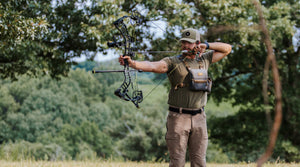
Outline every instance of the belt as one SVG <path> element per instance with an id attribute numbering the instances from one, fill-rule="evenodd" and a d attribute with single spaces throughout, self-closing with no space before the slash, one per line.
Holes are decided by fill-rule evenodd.
<path id="1" fill-rule="evenodd" d="M 186 109 L 173 107 L 169 106 L 169 111 L 180 113 L 195 115 L 199 113 L 200 115 L 203 110 L 204 112 L 204 107 L 203 107 L 199 109 Z"/>

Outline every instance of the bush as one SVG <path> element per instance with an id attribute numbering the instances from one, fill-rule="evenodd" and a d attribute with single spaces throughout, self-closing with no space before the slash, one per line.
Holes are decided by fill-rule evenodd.
<path id="1" fill-rule="evenodd" d="M 217 144 L 211 143 L 209 140 L 208 149 L 207 147 L 207 152 L 206 156 L 207 162 L 220 163 L 229 163 L 230 161 L 229 156 L 224 153 L 222 148 Z"/>
<path id="2" fill-rule="evenodd" d="M 5 160 L 16 161 L 26 160 L 30 159 L 35 160 L 52 160 L 50 161 L 61 160 L 70 159 L 70 155 L 65 152 L 64 151 L 60 146 L 54 143 L 49 144 L 45 145 L 41 143 L 32 143 L 22 140 L 14 143 L 10 142 L 6 144 L 3 144 L 0 151 L 0 158 Z"/>

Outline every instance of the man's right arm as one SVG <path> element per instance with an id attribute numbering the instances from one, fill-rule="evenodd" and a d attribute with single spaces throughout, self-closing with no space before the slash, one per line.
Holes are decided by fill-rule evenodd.
<path id="1" fill-rule="evenodd" d="M 135 69 L 144 71 L 145 72 L 163 73 L 166 73 L 168 70 L 168 66 L 166 62 L 162 60 L 153 62 L 147 61 L 137 61 L 133 60 L 128 56 L 123 56 L 125 57 L 120 56 L 119 61 L 121 65 L 124 65 L 124 59 L 127 59 L 129 66 Z"/>

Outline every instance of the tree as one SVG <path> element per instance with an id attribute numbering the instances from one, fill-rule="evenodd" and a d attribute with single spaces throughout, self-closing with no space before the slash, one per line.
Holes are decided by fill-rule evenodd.
<path id="1" fill-rule="evenodd" d="M 215 23 L 211 24 L 205 24 L 209 21 L 209 17 L 203 17 L 204 25 L 208 27 L 207 32 L 207 39 L 214 39 L 218 38 L 231 41 L 234 46 L 242 46 L 234 48 L 232 55 L 227 58 L 230 63 L 223 64 L 222 71 L 215 82 L 217 85 L 217 95 L 220 94 L 236 99 L 236 104 L 242 104 L 253 111 L 261 110 L 262 106 L 262 96 L 258 96 L 253 89 L 257 89 L 261 90 L 261 84 L 262 72 L 267 53 L 263 43 L 263 39 L 260 39 L 260 30 L 252 26 L 258 25 L 258 17 L 253 8 L 250 1 L 241 3 L 237 2 L 222 2 L 215 6 L 211 6 L 205 10 L 210 12 L 204 12 L 211 16 L 217 16 L 214 18 Z M 299 25 L 299 21 L 296 16 L 294 11 L 297 5 L 297 1 L 273 1 L 264 4 L 264 15 L 266 18 L 272 41 L 278 61 L 280 70 L 280 74 L 283 84 L 283 90 L 293 90 L 295 93 L 284 94 L 282 99 L 289 99 L 284 102 L 283 111 L 287 111 L 285 116 L 289 117 L 291 113 L 298 115 L 300 114 L 298 110 L 294 110 L 289 106 L 298 106 L 298 102 L 291 99 L 299 97 L 299 81 L 293 77 L 299 78 L 299 68 L 296 67 L 299 62 L 299 45 L 293 45 L 292 39 L 294 33 Z M 291 125 L 295 128 L 299 128 L 299 124 L 289 120 L 284 121 L 283 127 L 284 131 L 299 136 L 294 130 L 289 131 Z M 274 111 L 275 96 L 272 88 L 273 82 L 268 82 L 268 92 L 271 96 L 269 104 L 272 111 Z M 291 140 L 293 144 L 299 148 L 299 141 L 298 137 L 283 137 L 288 140 Z M 239 10 L 245 8 L 248 14 L 243 16 L 243 10 Z M 201 11 L 204 4 L 198 8 Z M 255 115 L 252 119 L 259 119 Z M 239 6 L 238 10 L 235 6 L 235 4 Z M 270 73 L 268 77 L 273 77 Z M 232 89 L 232 85 L 237 87 Z M 219 96 L 219 100 L 224 98 Z M 234 19 L 237 15 L 239 18 Z M 234 80 L 239 76 L 238 80 Z M 216 93 L 212 95 L 215 97 Z M 244 105 L 248 103 L 249 106 Z M 292 87 L 287 85 L 293 85 Z M 286 136 L 286 134 L 281 135 Z"/>
<path id="2" fill-rule="evenodd" d="M 108 16 L 110 12 L 108 7 L 109 3 L 104 3 L 98 6 L 96 1 L 91 1 L 91 4 L 77 0 L 63 1 L 54 0 L 38 1 L 21 0 L 3 1 L 0 1 L 1 26 L 0 67 L 0 72 L 1 78 L 11 78 L 16 79 L 16 75 L 27 73 L 35 76 L 47 74 L 57 78 L 60 74 L 66 75 L 72 63 L 71 58 L 84 55 L 90 58 L 96 56 L 92 52 L 100 51 L 103 47 L 100 45 L 105 39 L 109 26 L 103 27 L 99 18 Z M 99 35 L 102 30 L 104 35 L 100 37 Z"/>
<path id="3" fill-rule="evenodd" d="M 95 158 L 96 155 L 104 157 L 112 155 L 112 141 L 108 135 L 104 133 L 104 129 L 108 126 L 111 115 L 110 108 L 95 97 L 99 96 L 95 85 L 99 84 L 97 80 L 89 73 L 83 70 L 78 69 L 70 72 L 70 77 L 63 77 L 58 81 L 47 76 L 38 79 L 25 76 L 18 77 L 18 81 L 1 80 L 0 97 L 0 124 L 1 128 L 0 133 L 0 143 L 5 148 L 4 153 L 0 149 L 0 157 L 4 157 L 4 155 L 11 155 L 13 159 L 18 159 L 19 153 L 24 153 L 26 158 L 45 159 L 43 160 L 68 158 L 78 159 Z M 22 147 L 23 142 L 28 148 Z"/>
<path id="4" fill-rule="evenodd" d="M 234 99 L 233 105 L 242 105 L 246 110 L 263 112 L 263 102 L 261 93 L 262 87 L 263 70 L 267 54 L 258 27 L 258 16 L 256 10 L 251 1 L 199 1 L 187 0 L 182 2 L 190 6 L 186 13 L 184 10 L 174 10 L 171 14 L 167 7 L 161 11 L 162 15 L 168 22 L 164 38 L 151 41 L 153 51 L 163 48 L 169 48 L 172 43 L 169 39 L 173 39 L 176 34 L 168 32 L 172 32 L 189 27 L 195 27 L 200 29 L 203 34 L 202 40 L 213 41 L 220 41 L 232 44 L 233 48 L 233 52 L 220 62 L 213 65 L 210 71 L 214 81 L 213 92 L 211 96 L 219 102 L 228 99 Z M 278 64 L 282 84 L 284 104 L 283 106 L 284 118 L 281 134 L 285 140 L 289 140 L 299 151 L 299 130 L 300 126 L 298 118 L 300 113 L 298 108 L 299 106 L 299 58 L 300 52 L 299 37 L 294 35 L 296 31 L 299 31 L 299 10 L 297 10 L 298 2 L 293 0 L 289 1 L 276 0 L 272 1 L 262 1 L 264 14 L 270 34 Z M 272 88 L 273 82 L 268 83 L 269 102 L 271 111 L 274 112 L 274 105 L 275 101 L 274 92 Z M 258 119 L 259 115 L 252 115 L 253 120 Z M 298 42 L 293 45 L 293 38 Z M 228 143 L 237 143 L 233 140 Z M 157 61 L 161 57 L 155 57 Z M 175 50 L 175 44 L 174 47 L 170 50 Z M 268 77 L 272 77 L 271 73 Z"/>
<path id="5" fill-rule="evenodd" d="M 180 34 L 180 30 L 189 27 L 199 28 L 202 34 L 202 41 L 220 41 L 232 44 L 233 52 L 224 59 L 212 66 L 210 71 L 214 81 L 212 97 L 219 102 L 229 99 L 234 99 L 233 105 L 241 105 L 241 111 L 235 116 L 230 117 L 232 122 L 237 121 L 243 116 L 249 116 L 249 120 L 261 120 L 260 125 L 265 125 L 260 118 L 262 114 L 248 114 L 248 111 L 263 113 L 263 98 L 261 94 L 262 86 L 263 69 L 267 53 L 258 27 L 258 16 L 251 1 L 238 0 L 208 1 L 201 0 L 197 1 L 189 0 L 178 1 L 174 0 L 169 1 L 163 0 L 152 1 L 140 0 L 122 1 L 118 0 L 113 2 L 92 0 L 88 3 L 74 0 L 66 1 L 15 1 L 0 1 L 1 26 L 0 67 L 0 74 L 2 78 L 15 78 L 19 74 L 28 73 L 33 75 L 48 74 L 53 77 L 67 74 L 71 63 L 71 58 L 84 55 L 92 59 L 95 52 L 99 51 L 105 54 L 106 44 L 118 32 L 113 27 L 112 22 L 118 18 L 128 14 L 134 9 L 139 10 L 144 17 L 141 26 L 135 29 L 135 44 L 137 48 L 151 50 L 165 50 L 174 51 L 178 50 L 178 41 Z M 296 150 L 300 150 L 300 123 L 299 98 L 300 93 L 299 70 L 299 55 L 300 50 L 299 37 L 294 34 L 300 28 L 298 1 L 294 0 L 271 0 L 262 2 L 264 14 L 277 58 L 283 92 L 283 104 L 284 118 L 280 135 L 280 145 Z M 35 94 L 30 94 L 32 99 L 39 97 L 49 100 L 46 93 L 62 101 L 52 100 L 53 104 L 68 107 L 70 101 L 76 101 L 76 97 L 65 101 L 60 96 L 48 90 L 41 90 Z M 126 105 L 116 105 L 113 99 L 101 97 L 101 101 L 108 105 L 114 114 L 120 115 L 123 111 L 131 109 Z M 93 96 L 94 90 L 101 95 L 107 95 L 106 90 L 102 89 L 99 93 L 93 80 L 89 75 L 84 79 L 91 79 L 93 83 L 92 87 L 81 89 L 86 95 Z M 16 103 L 25 102 L 29 92 L 14 88 Z M 270 110 L 272 115 L 274 100 L 274 91 L 272 87 L 273 82 L 269 82 L 268 87 Z M 163 57 L 171 55 L 153 53 L 145 59 L 159 60 Z M 84 75 L 82 74 L 70 75 L 81 85 L 87 85 L 91 83 L 76 77 Z M 167 22 L 165 30 L 162 30 L 152 23 L 157 20 Z M 128 139 L 138 139 L 144 136 L 137 128 L 136 133 L 128 135 Z M 12 110 L 5 107 L 11 104 L 16 104 L 8 99 L 3 105 L 1 112 Z M 225 140 L 220 147 L 239 144 L 233 140 Z M 107 82 L 107 85 L 116 84 L 119 77 L 115 76 Z M 216 143 L 221 139 L 213 136 L 217 136 L 214 131 L 211 136 Z M 41 103 L 37 102 L 30 106 L 36 110 Z M 126 129 L 125 125 L 116 124 L 116 129 Z M 292 154 L 287 149 L 283 149 L 286 155 Z M 104 77 L 100 76 L 97 80 L 102 83 Z M 161 38 L 156 36 L 159 30 L 162 34 Z M 155 32 L 148 29 L 156 27 Z M 79 104 L 94 106 L 97 104 Z M 226 126 L 218 127 L 220 131 Z M 215 122 L 223 121 L 216 118 Z M 249 147 L 253 151 L 256 147 Z M 242 141 L 248 141 L 245 137 Z M 215 120 L 211 120 L 213 125 Z"/>
<path id="6" fill-rule="evenodd" d="M 27 73 L 35 76 L 47 74 L 57 78 L 61 74 L 66 76 L 72 63 L 72 58 L 76 57 L 85 56 L 89 59 L 93 59 L 98 51 L 106 54 L 106 42 L 112 40 L 117 31 L 113 26 L 112 22 L 124 15 L 128 15 L 130 11 L 138 5 L 144 8 L 154 9 L 155 8 L 162 9 L 167 6 L 169 10 L 182 6 L 174 0 L 170 1 L 160 1 L 158 5 L 152 2 L 144 1 L 140 3 L 133 1 L 102 1 L 92 0 L 88 2 L 77 0 L 64 1 L 54 0 L 39 1 L 20 0 L 0 1 L 1 28 L 0 65 L 0 74 L 1 78 L 11 78 L 16 79 L 16 75 Z M 137 40 L 140 45 L 144 44 L 143 38 L 150 38 L 154 35 L 139 28 L 136 33 Z M 161 16 L 159 12 L 152 10 L 148 15 L 156 19 Z M 147 28 L 151 27 L 144 22 L 143 25 Z"/>

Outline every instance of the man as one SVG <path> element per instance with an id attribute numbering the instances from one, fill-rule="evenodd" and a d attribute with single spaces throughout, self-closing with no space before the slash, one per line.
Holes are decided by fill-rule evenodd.
<path id="1" fill-rule="evenodd" d="M 192 167 L 200 167 L 206 166 L 206 159 L 205 159 L 208 140 L 206 120 L 206 116 L 204 110 L 207 100 L 207 91 L 191 91 L 188 85 L 189 81 L 188 72 L 188 68 L 195 69 L 203 68 L 203 69 L 207 70 L 210 64 L 219 61 L 231 52 L 231 47 L 229 44 L 217 42 L 211 43 L 200 43 L 200 34 L 198 30 L 189 28 L 182 31 L 181 45 L 182 55 L 171 57 L 166 57 L 159 61 L 152 62 L 146 61 L 134 61 L 128 56 L 120 56 L 119 61 L 121 65 L 124 65 L 124 59 L 127 59 L 130 67 L 147 72 L 162 73 L 167 73 L 171 86 L 168 100 L 169 108 L 169 112 L 167 120 L 167 126 L 166 141 L 170 156 L 170 167 L 183 167 L 185 164 L 185 158 L 187 147 L 189 147 L 189 155 Z M 205 49 L 210 49 L 210 51 L 204 53 Z"/>

